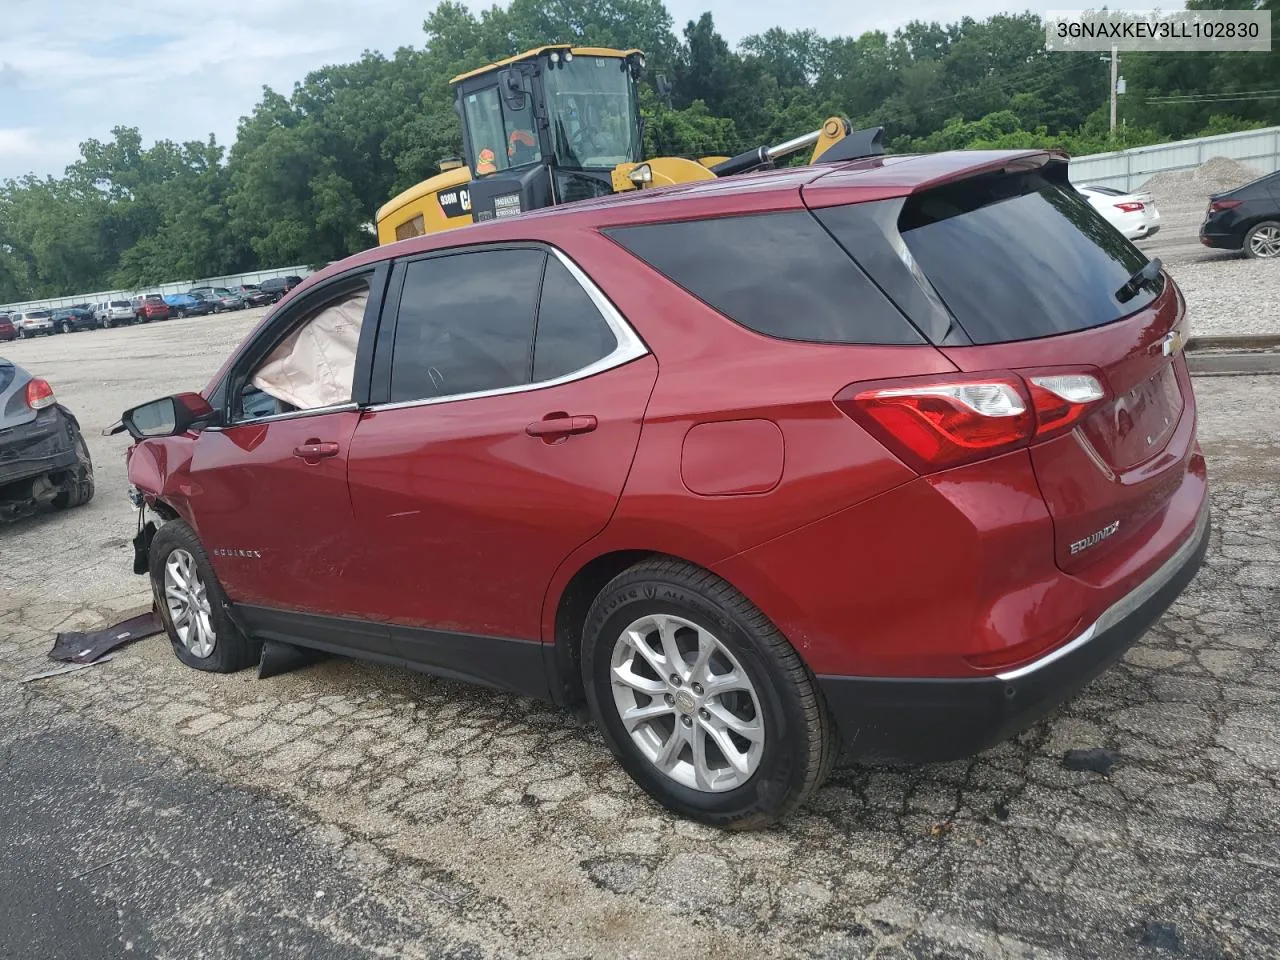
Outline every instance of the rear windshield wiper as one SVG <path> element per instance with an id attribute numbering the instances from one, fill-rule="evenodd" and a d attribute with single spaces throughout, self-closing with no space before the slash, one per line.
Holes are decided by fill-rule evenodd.
<path id="1" fill-rule="evenodd" d="M 1162 261 L 1158 258 L 1153 258 L 1146 264 L 1132 275 L 1115 293 L 1115 297 L 1120 303 L 1124 303 L 1132 299 L 1137 294 L 1139 290 L 1156 282 L 1162 272 Z"/>

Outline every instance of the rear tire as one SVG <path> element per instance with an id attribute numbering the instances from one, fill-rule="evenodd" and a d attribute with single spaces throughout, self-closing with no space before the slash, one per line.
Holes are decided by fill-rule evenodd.
<path id="1" fill-rule="evenodd" d="M 714 574 L 677 559 L 658 559 L 640 563 L 614 578 L 593 601 L 583 633 L 582 674 L 589 707 L 614 756 L 648 794 L 672 811 L 714 826 L 756 830 L 792 814 L 825 781 L 838 750 L 838 734 L 812 674 L 779 630 L 737 590 Z"/>
<path id="2" fill-rule="evenodd" d="M 1246 256 L 1256 259 L 1273 259 L 1280 256 L 1280 221 L 1264 221 L 1257 224 L 1246 234 L 1243 246 Z"/>
<path id="3" fill-rule="evenodd" d="M 77 465 L 71 469 L 73 474 L 70 487 L 57 494 L 51 504 L 58 509 L 67 509 L 87 504 L 94 497 L 95 487 L 92 459 L 82 434 L 78 427 L 73 424 L 68 424 L 68 430 L 72 435 L 72 440 L 77 456 Z"/>
<path id="4" fill-rule="evenodd" d="M 162 525 L 153 538 L 149 555 L 149 572 L 156 606 L 178 659 L 192 668 L 210 672 L 231 673 L 256 664 L 261 659 L 261 643 L 243 635 L 227 614 L 227 599 L 198 537 L 184 521 L 177 518 Z"/>

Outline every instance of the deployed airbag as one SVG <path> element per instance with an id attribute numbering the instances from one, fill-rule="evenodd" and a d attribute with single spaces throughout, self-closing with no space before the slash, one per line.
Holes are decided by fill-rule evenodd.
<path id="1" fill-rule="evenodd" d="M 269 356 L 252 378 L 252 384 L 272 397 L 299 409 L 312 409 L 350 402 L 356 353 L 368 292 L 363 290 L 323 308 L 314 317 L 285 339 Z"/>

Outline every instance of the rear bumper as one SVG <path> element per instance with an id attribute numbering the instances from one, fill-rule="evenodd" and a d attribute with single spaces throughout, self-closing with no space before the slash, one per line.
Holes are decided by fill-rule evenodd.
<path id="1" fill-rule="evenodd" d="M 1200 241 L 1204 246 L 1223 249 L 1240 249 L 1243 245 L 1241 237 L 1234 234 L 1226 233 L 1206 232 L 1202 230 L 1199 234 Z"/>
<path id="2" fill-rule="evenodd" d="M 29 423 L 0 432 L 0 486 L 70 468 L 77 464 L 77 456 L 64 416 L 55 404 Z"/>
<path id="3" fill-rule="evenodd" d="M 840 728 L 847 753 L 860 758 L 893 759 L 921 762 L 956 759 L 971 755 L 1019 733 L 1041 719 L 1117 660 L 1160 616 L 1189 583 L 1201 565 L 1209 542 L 1209 510 L 1206 502 L 1188 538 L 1164 564 L 1075 637 L 1033 662 L 991 677 L 958 679 L 940 678 L 876 678 L 821 676 L 817 680 Z"/>

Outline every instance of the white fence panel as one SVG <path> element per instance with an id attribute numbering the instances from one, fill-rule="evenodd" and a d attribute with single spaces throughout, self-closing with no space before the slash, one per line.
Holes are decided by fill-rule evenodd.
<path id="1" fill-rule="evenodd" d="M 1127 150 L 1072 158 L 1070 165 L 1070 179 L 1077 184 L 1090 183 L 1134 191 L 1155 173 L 1194 168 L 1214 157 L 1227 157 L 1238 161 L 1264 174 L 1280 170 L 1280 126 L 1135 148 Z"/>

